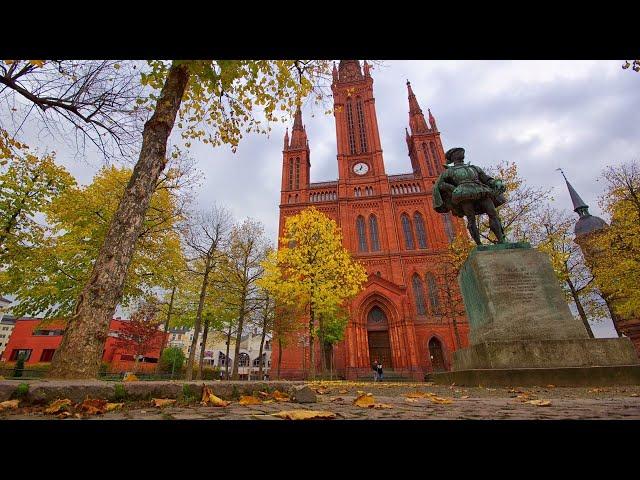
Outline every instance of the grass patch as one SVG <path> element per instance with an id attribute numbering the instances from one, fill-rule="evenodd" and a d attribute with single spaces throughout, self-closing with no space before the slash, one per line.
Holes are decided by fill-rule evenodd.
<path id="1" fill-rule="evenodd" d="M 193 389 L 192 390 L 192 386 L 188 384 L 184 384 L 182 390 L 181 401 L 182 401 L 186 403 L 191 403 L 196 401 L 197 400 L 197 396 Z"/>
<path id="2" fill-rule="evenodd" d="M 115 384 L 114 389 L 114 393 L 113 397 L 115 401 L 120 402 L 126 400 L 127 396 L 127 394 L 125 388 L 123 384 L 117 383 L 119 384 Z"/>
<path id="3" fill-rule="evenodd" d="M 237 401 L 240 399 L 240 392 L 236 385 L 233 385 L 233 391 L 232 389 L 231 399 Z"/>
<path id="4" fill-rule="evenodd" d="M 29 391 L 29 385 L 25 383 L 20 383 L 14 392 L 14 394 L 15 398 L 20 399 L 25 399 Z"/>

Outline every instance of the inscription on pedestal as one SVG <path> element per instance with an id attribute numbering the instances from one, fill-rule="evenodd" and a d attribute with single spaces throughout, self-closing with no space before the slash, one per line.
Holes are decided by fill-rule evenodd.
<path id="1" fill-rule="evenodd" d="M 547 255 L 531 248 L 515 248 L 511 249 L 474 251 L 470 256 L 460 274 L 459 280 L 470 322 L 470 344 L 489 341 L 528 340 L 586 338 L 587 334 L 581 323 L 572 317 Z"/>

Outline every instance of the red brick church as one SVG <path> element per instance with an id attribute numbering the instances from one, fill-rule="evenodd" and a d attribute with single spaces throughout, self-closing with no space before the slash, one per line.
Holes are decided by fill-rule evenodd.
<path id="1" fill-rule="evenodd" d="M 427 372 L 450 369 L 453 350 L 467 346 L 468 324 L 465 317 L 451 318 L 444 313 L 442 285 L 436 278 L 440 256 L 456 232 L 465 229 L 460 219 L 435 213 L 432 208 L 431 189 L 445 162 L 444 152 L 436 122 L 430 111 L 426 119 L 408 81 L 409 127 L 406 137 L 412 172 L 399 175 L 386 175 L 377 119 L 370 66 L 355 60 L 343 60 L 334 68 L 332 86 L 337 143 L 338 180 L 310 183 L 310 148 L 300 110 L 296 113 L 291 135 L 287 132 L 284 139 L 279 234 L 282 238 L 286 218 L 312 205 L 337 222 L 342 231 L 344 245 L 367 269 L 369 277 L 364 289 L 349 305 L 350 318 L 344 339 L 333 350 L 333 370 L 338 376 L 349 379 L 371 375 L 371 363 L 377 359 L 381 361 L 387 377 L 402 376 L 421 379 Z M 281 378 L 302 378 L 309 365 L 308 340 L 301 336 L 290 340 L 282 353 Z M 275 362 L 279 354 L 276 347 L 273 356 Z M 321 355 L 316 354 L 319 368 Z"/>

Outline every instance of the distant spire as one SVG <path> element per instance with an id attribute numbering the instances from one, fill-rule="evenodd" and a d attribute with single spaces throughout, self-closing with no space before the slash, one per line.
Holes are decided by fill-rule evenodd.
<path id="1" fill-rule="evenodd" d="M 333 63 L 333 69 L 332 74 L 333 76 L 333 80 L 336 81 L 338 80 L 338 72 L 335 61 Z"/>
<path id="2" fill-rule="evenodd" d="M 408 79 L 406 83 L 408 91 L 408 97 L 410 110 L 409 111 L 409 122 L 412 134 L 421 133 L 426 133 L 428 129 L 426 122 L 410 83 Z"/>
<path id="3" fill-rule="evenodd" d="M 294 117 L 294 122 L 292 131 L 298 130 L 302 130 L 303 129 L 302 122 L 302 115 L 301 111 L 300 106 L 298 106 Z"/>
<path id="4" fill-rule="evenodd" d="M 287 150 L 289 146 L 289 141 L 288 126 L 286 129 L 284 140 L 284 149 Z"/>
<path id="5" fill-rule="evenodd" d="M 363 66 L 364 76 L 366 77 L 370 77 L 370 66 L 366 61 L 363 62 Z"/>
<path id="6" fill-rule="evenodd" d="M 567 187 L 568 188 L 575 212 L 581 216 L 589 215 L 588 209 L 588 205 L 584 202 L 577 192 L 570 183 L 566 177 L 562 169 L 558 168 L 565 180 Z"/>

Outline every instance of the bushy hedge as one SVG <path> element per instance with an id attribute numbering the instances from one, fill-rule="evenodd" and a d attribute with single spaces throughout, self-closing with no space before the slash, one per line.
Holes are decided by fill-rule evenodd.
<path id="1" fill-rule="evenodd" d="M 166 373 L 170 373 L 173 371 L 176 373 L 181 373 L 183 365 L 185 361 L 185 356 L 181 348 L 175 347 L 171 347 L 163 350 L 162 355 L 160 359 L 160 364 L 159 368 L 161 372 Z M 174 360 L 175 362 L 175 369 L 174 366 Z"/>

